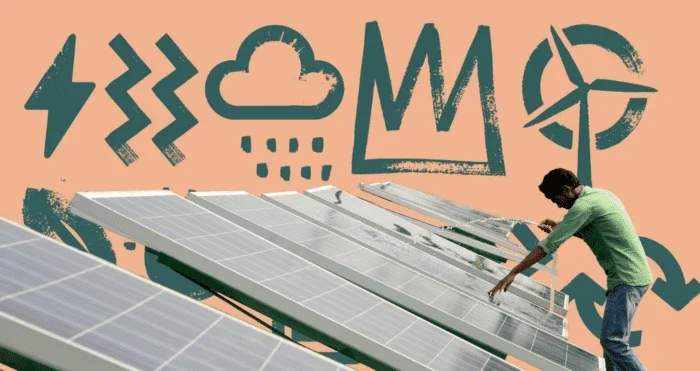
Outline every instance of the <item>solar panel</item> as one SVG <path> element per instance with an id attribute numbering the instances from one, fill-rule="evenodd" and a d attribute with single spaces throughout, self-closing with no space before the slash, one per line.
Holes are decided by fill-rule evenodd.
<path id="1" fill-rule="evenodd" d="M 260 312 L 277 319 L 323 343 L 371 367 L 380 369 L 441 370 L 467 369 L 472 370 L 518 370 L 506 362 L 397 306 L 315 265 L 171 192 L 141 192 L 77 193 L 71 206 L 76 214 L 112 229 L 150 247 L 187 267 L 189 275 L 197 273 L 216 284 L 215 288 Z M 246 200 L 242 200 L 240 206 L 250 208 Z"/>
<path id="2" fill-rule="evenodd" d="M 382 208 L 333 186 L 325 186 L 305 191 L 304 194 L 399 239 L 411 243 L 417 248 L 430 253 L 454 266 L 470 273 L 495 285 L 501 279 L 510 272 L 508 268 L 463 248 L 412 223 Z M 549 308 L 550 300 L 550 288 L 526 275 L 517 275 L 509 291 L 543 308 Z M 554 312 L 565 317 L 568 310 L 568 295 L 555 290 L 554 301 Z"/>
<path id="3" fill-rule="evenodd" d="M 548 317 L 548 311 L 509 292 L 499 295 L 497 304 L 490 301 L 487 293 L 493 285 L 402 241 L 397 239 L 315 200 L 296 192 L 285 192 L 273 194 L 264 194 L 262 198 L 294 214 L 344 237 L 392 260 L 415 269 L 448 287 L 491 306 L 496 310 L 502 310 L 532 324 L 537 328 L 563 338 L 567 338 L 567 324 L 566 319 L 555 314 Z"/>
<path id="4" fill-rule="evenodd" d="M 543 369 L 554 370 L 600 370 L 602 359 L 558 337 L 554 336 L 491 306 L 468 296 L 407 266 L 386 257 L 252 195 L 240 192 L 230 195 L 212 194 L 197 192 L 187 197 L 231 221 L 275 243 L 305 259 L 407 309 L 460 336 L 489 346 Z M 369 230 L 376 237 L 380 237 L 378 232 Z M 285 195 L 291 192 L 283 192 L 276 195 Z M 405 250 L 410 254 L 415 248 Z M 345 221 L 335 220 L 341 225 Z"/>
<path id="5" fill-rule="evenodd" d="M 10 221 L 0 218 L 0 348 L 49 368 L 75 370 L 144 370 L 211 369 L 271 370 L 296 369 L 295 364 L 304 369 L 323 370 L 350 369 L 338 363 L 213 309 L 192 299 L 151 282 L 132 273 Z"/>
<path id="6" fill-rule="evenodd" d="M 469 233 L 492 242 L 509 249 L 525 254 L 530 252 L 507 239 L 511 231 L 502 227 L 493 225 L 491 221 L 480 221 L 486 218 L 493 218 L 489 214 L 481 215 L 472 213 L 461 208 L 456 203 L 429 195 L 432 198 L 425 198 L 412 189 L 402 189 L 392 183 L 375 183 L 368 185 L 362 184 L 360 188 L 364 191 L 403 206 L 425 214 L 453 225 Z"/>

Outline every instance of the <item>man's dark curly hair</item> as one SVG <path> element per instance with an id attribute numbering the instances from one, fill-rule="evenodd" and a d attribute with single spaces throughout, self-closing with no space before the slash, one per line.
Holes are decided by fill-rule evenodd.
<path id="1" fill-rule="evenodd" d="M 544 177 L 542 182 L 539 186 L 539 190 L 547 197 L 553 197 L 561 193 L 564 186 L 569 186 L 572 188 L 578 187 L 581 183 L 574 173 L 566 169 L 560 168 L 556 168 L 547 173 Z"/>

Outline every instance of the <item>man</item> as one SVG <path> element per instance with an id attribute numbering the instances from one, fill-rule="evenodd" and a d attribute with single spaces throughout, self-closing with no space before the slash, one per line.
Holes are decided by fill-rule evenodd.
<path id="1" fill-rule="evenodd" d="M 565 169 L 557 168 L 546 174 L 539 188 L 545 197 L 560 207 L 568 210 L 562 221 L 558 223 L 550 219 L 545 219 L 538 227 L 549 234 L 531 253 L 489 292 L 491 296 L 502 289 L 506 292 L 516 275 L 539 261 L 547 254 L 552 254 L 566 241 L 573 236 L 583 239 L 590 248 L 607 276 L 606 303 L 602 326 L 601 341 L 607 370 L 647 370 L 629 346 L 632 320 L 640 302 L 653 280 L 652 274 L 641 242 L 629 217 L 621 201 L 613 194 L 606 190 L 583 186 L 572 172 Z"/>

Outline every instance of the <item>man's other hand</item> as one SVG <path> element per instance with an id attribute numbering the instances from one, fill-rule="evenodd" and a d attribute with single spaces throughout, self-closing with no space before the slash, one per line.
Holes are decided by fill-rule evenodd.
<path id="1" fill-rule="evenodd" d="M 551 233 L 556 226 L 557 222 L 551 219 L 544 219 L 538 226 L 540 229 L 547 233 Z"/>
<path id="2" fill-rule="evenodd" d="M 502 290 L 506 292 L 514 280 L 515 276 L 515 275 L 511 273 L 507 275 L 502 279 L 502 280 L 497 283 L 495 287 L 490 290 L 488 294 L 492 296 Z"/>

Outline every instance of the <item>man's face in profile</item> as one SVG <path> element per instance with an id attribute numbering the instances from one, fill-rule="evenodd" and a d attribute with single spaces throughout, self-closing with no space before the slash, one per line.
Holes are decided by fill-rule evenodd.
<path id="1" fill-rule="evenodd" d="M 553 194 L 545 194 L 545 197 L 554 203 L 560 208 L 567 209 L 567 210 L 571 208 L 575 199 L 575 196 L 573 192 L 569 187 L 565 186 L 560 192 Z"/>

